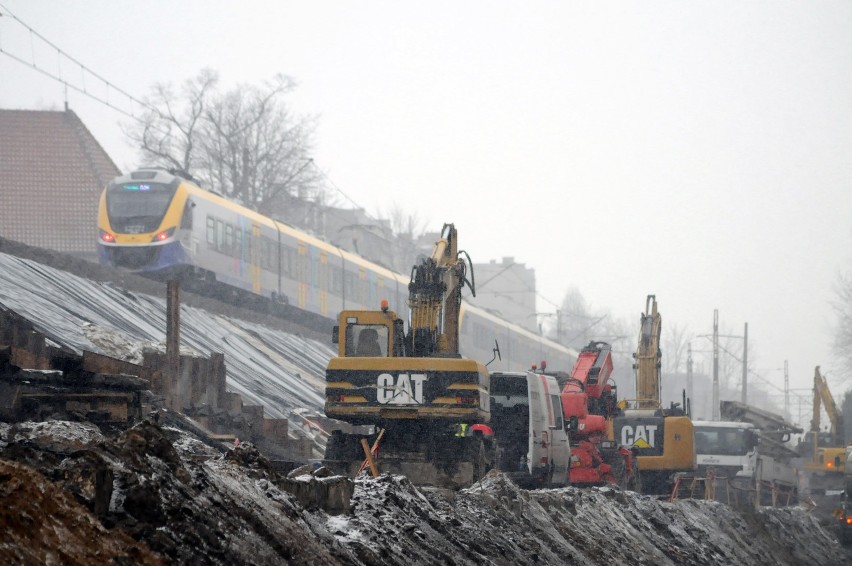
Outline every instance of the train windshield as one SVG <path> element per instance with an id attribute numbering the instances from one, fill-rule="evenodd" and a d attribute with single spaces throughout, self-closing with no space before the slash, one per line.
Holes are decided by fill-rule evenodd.
<path id="1" fill-rule="evenodd" d="M 738 456 L 747 454 L 751 448 L 748 435 L 745 428 L 739 428 L 704 426 L 696 426 L 694 430 L 695 438 L 695 449 L 697 454 L 708 454 Z"/>
<path id="2" fill-rule="evenodd" d="M 129 183 L 113 184 L 109 186 L 106 197 L 107 213 L 114 229 L 128 233 L 136 233 L 149 232 L 156 230 L 165 214 L 177 187 L 175 184 L 150 183 L 142 182 L 140 183 Z"/>

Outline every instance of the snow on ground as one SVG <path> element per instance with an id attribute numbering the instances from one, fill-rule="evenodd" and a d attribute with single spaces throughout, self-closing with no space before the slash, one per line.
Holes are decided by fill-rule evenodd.
<path id="1" fill-rule="evenodd" d="M 336 518 L 327 522 L 338 541 L 353 549 L 366 564 L 619 564 L 678 565 L 685 564 L 729 565 L 796 564 L 845 564 L 852 556 L 804 509 L 764 510 L 753 516 L 741 515 L 722 503 L 690 500 L 670 503 L 613 488 L 535 490 L 523 491 L 501 474 L 492 472 L 479 484 L 458 492 L 414 487 L 403 476 L 385 476 L 357 481 L 352 514 L 344 523 Z"/>
<path id="2" fill-rule="evenodd" d="M 96 425 L 86 422 L 75 423 L 63 421 L 45 421 L 43 422 L 27 422 L 11 424 L 4 424 L 7 430 L 0 429 L 0 433 L 4 439 L 17 438 L 26 438 L 37 444 L 41 449 L 68 452 L 87 448 L 105 440 L 104 436 Z"/>

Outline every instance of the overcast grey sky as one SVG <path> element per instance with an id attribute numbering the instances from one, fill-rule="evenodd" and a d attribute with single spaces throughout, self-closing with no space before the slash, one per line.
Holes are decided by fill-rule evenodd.
<path id="1" fill-rule="evenodd" d="M 206 67 L 219 71 L 225 85 L 260 82 L 281 72 L 300 83 L 290 101 L 296 111 L 319 116 L 315 162 L 341 190 L 372 213 L 398 204 L 438 229 L 445 220 L 457 223 L 462 245 L 478 263 L 510 256 L 536 270 L 542 311 L 553 311 L 568 287 L 576 285 L 595 307 L 638 320 L 648 293 L 656 293 L 665 325 L 679 324 L 697 335 L 712 332 L 713 309 L 719 309 L 723 330 L 739 334 L 747 320 L 754 368 L 781 387 L 783 360 L 789 360 L 791 387 L 810 388 L 815 364 L 829 374 L 837 399 L 847 387 L 832 356 L 832 284 L 852 258 L 852 2 L 799 1 L 573 2 L 430 1 L 298 2 L 0 0 L 0 4 L 74 58 L 135 97 L 145 96 L 154 82 L 180 83 Z M 51 50 L 9 17 L 0 18 L 0 47 L 130 110 L 127 102 Z M 65 97 L 62 85 L 0 53 L 0 108 L 61 109 Z M 118 126 L 127 118 L 72 91 L 68 101 L 123 170 L 138 165 Z M 710 343 L 699 338 L 692 345 L 705 350 Z"/>

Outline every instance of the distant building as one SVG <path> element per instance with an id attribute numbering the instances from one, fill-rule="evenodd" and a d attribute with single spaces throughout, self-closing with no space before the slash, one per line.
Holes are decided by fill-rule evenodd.
<path id="1" fill-rule="evenodd" d="M 473 305 L 488 310 L 506 320 L 511 321 L 535 333 L 539 332 L 536 317 L 536 291 L 535 270 L 515 261 L 513 257 L 504 257 L 500 263 L 492 259 L 489 263 L 473 264 L 476 298 L 468 298 Z"/>
<path id="2" fill-rule="evenodd" d="M 71 110 L 59 111 L 0 110 L 0 236 L 30 245 L 94 259 L 97 253 L 97 210 L 100 193 L 109 181 L 121 172 L 75 113 Z"/>

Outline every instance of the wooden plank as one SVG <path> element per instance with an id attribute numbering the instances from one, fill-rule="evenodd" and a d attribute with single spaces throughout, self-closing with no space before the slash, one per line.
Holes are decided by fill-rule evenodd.
<path id="1" fill-rule="evenodd" d="M 140 365 L 89 351 L 83 351 L 82 362 L 82 369 L 92 373 L 115 374 L 126 374 L 141 377 L 145 369 Z"/>
<path id="2" fill-rule="evenodd" d="M 368 442 L 366 438 L 361 438 L 361 444 L 363 449 L 373 477 L 378 477 L 379 473 L 378 469 L 376 465 Z"/>

